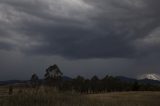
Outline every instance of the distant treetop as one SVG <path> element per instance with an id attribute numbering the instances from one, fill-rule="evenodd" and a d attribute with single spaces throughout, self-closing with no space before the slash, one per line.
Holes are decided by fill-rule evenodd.
<path id="1" fill-rule="evenodd" d="M 46 69 L 46 72 L 45 77 L 47 78 L 51 78 L 55 79 L 61 77 L 63 74 L 59 68 L 59 67 L 55 64 L 51 66 Z"/>

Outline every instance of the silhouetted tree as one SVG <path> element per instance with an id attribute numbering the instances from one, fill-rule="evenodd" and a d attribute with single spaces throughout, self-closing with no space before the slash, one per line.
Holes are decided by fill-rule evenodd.
<path id="1" fill-rule="evenodd" d="M 78 76 L 74 79 L 73 80 L 73 86 L 75 87 L 73 87 L 76 91 L 80 92 L 83 92 L 83 89 L 85 81 L 84 77 L 80 76 Z"/>
<path id="2" fill-rule="evenodd" d="M 139 83 L 136 81 L 133 83 L 132 90 L 134 91 L 138 91 L 140 87 Z"/>
<path id="3" fill-rule="evenodd" d="M 47 83 L 51 85 L 55 85 L 55 86 L 60 84 L 60 82 L 62 78 L 63 73 L 62 73 L 59 68 L 56 64 L 52 66 L 51 66 L 46 69 L 46 74 L 44 75 L 45 77 L 45 81 L 46 79 Z"/>
<path id="4" fill-rule="evenodd" d="M 13 94 L 13 86 L 9 86 L 9 90 L 8 94 L 11 95 Z"/>
<path id="5" fill-rule="evenodd" d="M 39 79 L 38 75 L 34 74 L 30 77 L 32 78 L 30 79 L 32 87 L 37 87 L 39 84 Z"/>
<path id="6" fill-rule="evenodd" d="M 84 93 L 90 93 L 91 91 L 91 81 L 88 79 L 86 79 L 84 83 L 83 90 Z"/>
<path id="7" fill-rule="evenodd" d="M 91 79 L 91 89 L 93 93 L 95 93 L 99 91 L 99 85 L 100 87 L 99 82 L 99 78 L 97 76 L 93 76 Z"/>

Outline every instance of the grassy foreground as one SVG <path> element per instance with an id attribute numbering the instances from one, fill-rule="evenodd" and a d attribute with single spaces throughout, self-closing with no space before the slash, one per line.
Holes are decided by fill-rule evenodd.
<path id="1" fill-rule="evenodd" d="M 48 89 L 40 89 L 37 93 L 35 90 L 31 89 L 27 89 L 20 93 L 15 93 L 11 96 L 0 96 L 0 106 L 160 106 L 160 92 L 131 92 L 113 93 L 97 94 L 93 94 L 85 95 L 68 92 L 58 92 L 50 88 L 46 88 Z"/>

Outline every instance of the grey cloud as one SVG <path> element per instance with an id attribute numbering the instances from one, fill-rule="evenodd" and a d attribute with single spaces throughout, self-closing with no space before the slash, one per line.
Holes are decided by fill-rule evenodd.
<path id="1" fill-rule="evenodd" d="M 26 1 L 16 0 L 11 1 L 7 0 L 0 0 L 2 7 L 6 6 L 6 11 L 9 11 L 9 13 L 2 13 L 8 17 L 8 23 L 3 21 L 5 20 L 3 17 L 0 19 L 5 28 L 6 38 L 18 43 L 14 45 L 5 42 L 0 48 L 6 48 L 5 46 L 9 47 L 9 45 L 26 54 L 51 55 L 58 55 L 69 58 L 74 58 L 78 59 L 87 58 L 113 58 L 117 57 L 122 58 L 126 58 L 143 56 L 145 54 L 149 55 L 149 47 L 141 47 L 142 43 L 146 45 L 146 42 L 143 42 L 153 31 L 160 26 L 159 13 L 159 6 L 160 2 L 156 0 L 152 1 L 148 0 L 142 0 L 138 1 L 126 0 L 118 1 L 120 0 L 103 0 L 98 2 L 95 0 L 71 0 L 73 1 L 65 0 L 54 1 L 46 0 L 45 2 L 41 0 L 30 0 Z M 17 40 L 9 36 L 15 36 L 18 35 L 23 39 Z M 154 44 L 155 49 L 151 51 L 160 53 L 156 49 L 158 45 Z M 9 14 L 12 10 L 13 14 Z M 13 7 L 13 10 L 9 9 Z"/>

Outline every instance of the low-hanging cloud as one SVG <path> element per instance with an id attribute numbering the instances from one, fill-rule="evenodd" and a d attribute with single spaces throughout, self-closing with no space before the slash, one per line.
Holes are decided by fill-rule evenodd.
<path id="1" fill-rule="evenodd" d="M 160 20 L 160 14 L 159 16 L 160 8 L 160 2 L 157 0 L 141 0 L 137 1 L 129 0 L 102 0 L 100 1 L 92 0 L 29 0 L 1 0 L 0 3 L 0 50 L 6 50 L 19 51 L 25 54 L 34 55 L 32 54 L 41 55 L 59 55 L 68 58 L 82 59 L 87 58 L 114 58 L 118 57 L 122 58 L 139 57 L 146 55 L 155 54 L 159 54 L 159 44 L 160 42 L 158 34 L 159 34 Z"/>

